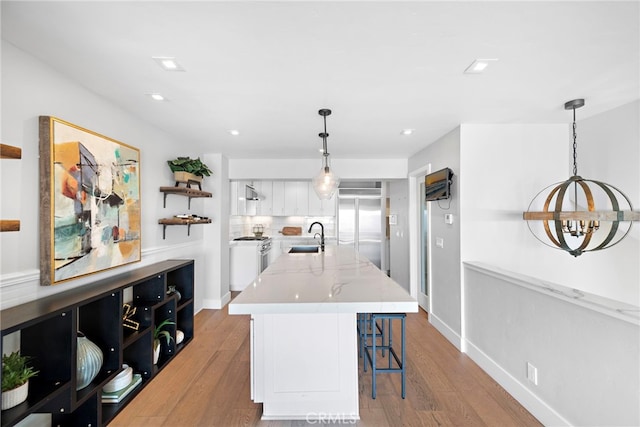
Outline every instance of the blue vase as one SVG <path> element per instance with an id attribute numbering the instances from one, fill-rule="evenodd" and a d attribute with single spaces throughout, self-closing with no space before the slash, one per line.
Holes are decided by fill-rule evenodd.
<path id="1" fill-rule="evenodd" d="M 82 333 L 78 331 L 77 344 L 77 377 L 76 390 L 79 390 L 89 385 L 93 379 L 97 376 L 100 371 L 103 361 L 103 354 L 100 348 L 92 342 Z"/>

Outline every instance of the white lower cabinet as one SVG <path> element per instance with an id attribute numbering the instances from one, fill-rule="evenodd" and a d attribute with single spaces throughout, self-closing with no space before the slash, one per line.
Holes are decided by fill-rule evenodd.
<path id="1" fill-rule="evenodd" d="M 272 244 L 271 249 L 269 253 L 269 265 L 270 265 L 283 253 L 283 249 L 280 241 L 276 239 L 272 239 Z"/>
<path id="2" fill-rule="evenodd" d="M 263 420 L 319 420 L 324 419 L 357 420 L 359 416 L 357 335 L 355 313 L 292 313 L 288 314 L 252 314 L 251 376 L 253 401 L 263 403 Z"/>
<path id="3" fill-rule="evenodd" d="M 235 243 L 230 248 L 230 268 L 229 289 L 232 291 L 242 291 L 257 277 L 259 273 L 258 269 L 260 264 L 259 256 L 258 241 L 250 242 Z"/>

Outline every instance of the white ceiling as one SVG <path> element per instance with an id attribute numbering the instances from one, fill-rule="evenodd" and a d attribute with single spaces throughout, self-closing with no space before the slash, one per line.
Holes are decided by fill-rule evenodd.
<path id="1" fill-rule="evenodd" d="M 316 112 L 322 107 L 334 110 L 327 120 L 329 150 L 334 158 L 406 158 L 462 123 L 570 123 L 572 114 L 563 109 L 564 102 L 576 98 L 586 98 L 586 106 L 577 112 L 579 120 L 640 98 L 640 2 L 612 2 L 572 1 L 552 2 L 414 1 L 280 2 L 154 1 L 118 2 L 18 2 L 2 1 L 2 37 L 99 95 L 144 120 L 174 135 L 178 143 L 192 144 L 195 152 L 221 152 L 232 158 L 311 158 L 320 155 L 322 119 Z M 462 72 L 475 58 L 499 58 L 481 75 L 466 75 Z M 165 72 L 152 60 L 153 56 L 175 56 L 186 72 Z M 169 98 L 166 102 L 152 101 L 146 94 L 158 92 Z M 416 129 L 411 137 L 399 134 L 403 128 Z M 234 137 L 227 132 L 237 128 L 242 135 Z"/>

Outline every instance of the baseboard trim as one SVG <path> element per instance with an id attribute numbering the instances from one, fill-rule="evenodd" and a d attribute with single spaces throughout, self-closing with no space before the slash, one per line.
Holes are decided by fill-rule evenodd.
<path id="1" fill-rule="evenodd" d="M 232 293 L 228 292 L 219 299 L 203 299 L 203 309 L 221 309 L 229 303 L 231 299 L 231 294 Z"/>
<path id="2" fill-rule="evenodd" d="M 462 346 L 462 342 L 460 334 L 453 330 L 448 325 L 435 315 L 433 313 L 429 313 L 428 316 L 429 322 L 449 341 L 461 352 Z"/>
<path id="3" fill-rule="evenodd" d="M 465 339 L 466 348 L 468 356 L 486 372 L 537 419 L 545 426 L 571 426 L 571 423 L 565 419 L 551 407 L 520 382 L 485 353 L 471 342 Z"/>

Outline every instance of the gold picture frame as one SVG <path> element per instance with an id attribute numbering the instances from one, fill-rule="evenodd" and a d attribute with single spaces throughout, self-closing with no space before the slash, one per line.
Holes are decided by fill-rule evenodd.
<path id="1" fill-rule="evenodd" d="M 41 285 L 52 285 L 141 260 L 140 167 L 140 153 L 139 149 L 54 117 L 41 116 L 39 120 L 40 146 L 40 261 Z"/>

